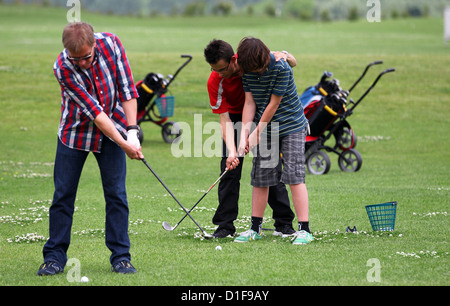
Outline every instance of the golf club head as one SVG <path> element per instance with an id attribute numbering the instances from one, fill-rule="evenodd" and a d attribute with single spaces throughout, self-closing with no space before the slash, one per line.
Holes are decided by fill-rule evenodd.
<path id="1" fill-rule="evenodd" d="M 332 72 L 324 71 L 324 72 L 321 78 L 320 82 L 324 82 L 327 78 L 331 78 L 333 75 L 333 73 Z"/>
<path id="2" fill-rule="evenodd" d="M 168 223 L 164 221 L 162 224 L 162 227 L 167 231 L 173 231 L 174 229 L 174 227 L 173 227 Z"/>
<path id="3" fill-rule="evenodd" d="M 169 224 L 169 223 L 164 221 L 162 224 L 162 227 L 167 231 L 173 231 L 176 227 L 176 226 L 174 227 Z M 209 239 L 211 239 L 215 237 L 210 234 L 209 234 L 204 231 L 203 232 L 203 237 L 208 240 Z"/>
<path id="4" fill-rule="evenodd" d="M 214 237 L 214 236 L 205 232 L 203 232 L 203 237 L 208 240 L 211 239 L 215 238 Z"/>

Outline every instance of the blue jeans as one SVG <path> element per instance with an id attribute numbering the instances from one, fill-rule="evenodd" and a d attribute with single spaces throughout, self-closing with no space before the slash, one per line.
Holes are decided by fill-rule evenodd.
<path id="1" fill-rule="evenodd" d="M 70 243 L 74 206 L 80 175 L 89 152 L 72 149 L 66 146 L 58 139 L 57 149 L 54 168 L 54 183 L 55 189 L 52 204 L 49 211 L 49 238 L 43 249 L 44 261 L 56 261 L 64 267 L 67 261 L 67 252 Z M 112 265 L 119 261 L 132 259 L 129 252 L 130 244 L 128 233 L 128 218 L 129 212 L 126 191 L 126 157 L 124 151 L 116 144 L 104 136 L 101 153 L 93 153 L 97 161 L 100 171 L 106 205 L 105 240 L 107 246 L 112 252 L 110 259 Z"/>

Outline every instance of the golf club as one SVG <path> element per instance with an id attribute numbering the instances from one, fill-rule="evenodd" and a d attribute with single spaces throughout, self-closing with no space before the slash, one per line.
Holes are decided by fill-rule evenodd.
<path id="1" fill-rule="evenodd" d="M 201 231 L 206 239 L 212 238 L 212 235 L 208 234 L 195 220 L 186 209 L 179 201 L 166 185 L 164 183 L 150 166 L 146 161 L 145 159 L 141 159 L 142 161 L 157 179 L 169 193 L 172 197 L 185 212 L 192 220 L 197 226 Z"/>
<path id="2" fill-rule="evenodd" d="M 169 223 L 164 221 L 162 225 L 164 229 L 168 231 L 172 231 L 185 219 L 188 214 L 192 212 L 192 211 L 200 202 L 209 192 L 220 180 L 227 172 L 228 170 L 227 168 L 220 176 L 203 195 L 195 204 L 184 216 L 175 226 L 171 226 Z"/>

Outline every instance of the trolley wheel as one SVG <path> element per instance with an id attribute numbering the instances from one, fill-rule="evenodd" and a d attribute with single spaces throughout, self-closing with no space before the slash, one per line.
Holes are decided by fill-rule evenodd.
<path id="1" fill-rule="evenodd" d="M 351 128 L 345 127 L 339 131 L 339 135 L 337 141 L 338 145 L 341 150 L 346 151 L 355 147 L 356 145 L 357 139 L 355 134 Z"/>
<path id="2" fill-rule="evenodd" d="M 342 152 L 338 159 L 338 163 L 341 170 L 347 172 L 354 172 L 358 171 L 361 167 L 362 163 L 362 159 L 361 155 L 357 150 L 353 149 L 349 149 L 349 150 Z"/>
<path id="3" fill-rule="evenodd" d="M 328 155 L 324 152 L 320 151 L 316 151 L 311 154 L 308 157 L 306 162 L 308 170 L 311 174 L 316 175 L 320 175 L 328 173 L 329 170 L 331 165 L 330 159 Z"/>
<path id="4" fill-rule="evenodd" d="M 165 142 L 170 143 L 172 143 L 178 140 L 181 135 L 182 132 L 179 125 L 175 122 L 171 121 L 168 121 L 162 125 L 162 136 Z"/>

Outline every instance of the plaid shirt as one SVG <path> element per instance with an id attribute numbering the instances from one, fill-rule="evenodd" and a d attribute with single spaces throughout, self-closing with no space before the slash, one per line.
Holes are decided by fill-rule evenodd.
<path id="1" fill-rule="evenodd" d="M 100 152 L 102 141 L 104 136 L 94 123 L 94 119 L 103 111 L 113 122 L 118 131 L 125 133 L 127 124 L 126 117 L 122 106 L 122 102 L 137 98 L 138 94 L 133 81 L 132 74 L 124 49 L 118 37 L 109 33 L 95 33 L 96 43 L 93 62 L 90 68 L 86 70 L 75 65 L 67 59 L 68 53 L 66 49 L 61 52 L 54 65 L 54 73 L 61 87 L 62 102 L 61 107 L 61 117 L 58 134 L 61 141 L 70 148 L 87 151 Z"/>

